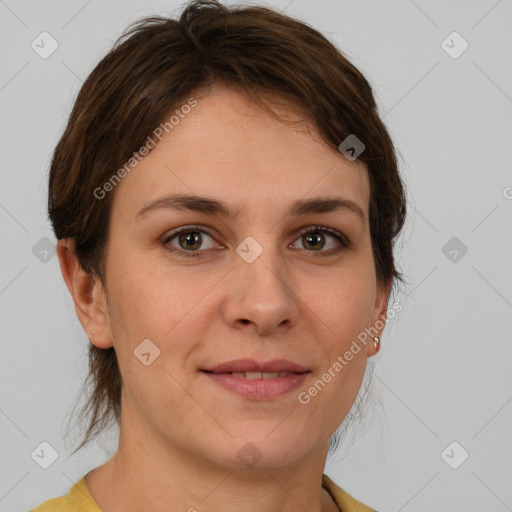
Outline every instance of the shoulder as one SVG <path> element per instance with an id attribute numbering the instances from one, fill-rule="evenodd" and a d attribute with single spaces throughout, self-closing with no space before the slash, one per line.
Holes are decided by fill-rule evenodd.
<path id="1" fill-rule="evenodd" d="M 360 502 L 334 483 L 325 473 L 322 478 L 322 486 L 328 490 L 342 512 L 376 512 L 375 510 Z"/>
<path id="2" fill-rule="evenodd" d="M 87 487 L 85 477 L 84 475 L 80 480 L 73 485 L 67 496 L 58 497 L 46 501 L 30 511 L 31 512 L 102 512 L 101 510 L 92 497 Z"/>
<path id="3" fill-rule="evenodd" d="M 50 499 L 30 511 L 31 512 L 68 512 L 70 509 L 68 504 L 67 497 L 64 496 L 62 497 Z"/>

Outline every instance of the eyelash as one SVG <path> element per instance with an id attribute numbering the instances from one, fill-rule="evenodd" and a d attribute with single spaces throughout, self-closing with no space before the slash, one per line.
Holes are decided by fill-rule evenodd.
<path id="1" fill-rule="evenodd" d="M 319 257 L 331 256 L 351 247 L 351 243 L 346 236 L 336 230 L 322 226 L 313 226 L 302 229 L 297 238 L 300 238 L 307 234 L 320 232 L 334 237 L 341 246 L 327 251 L 305 251 L 314 253 Z M 201 233 L 205 233 L 212 238 L 214 238 L 212 234 L 198 226 L 194 225 L 189 225 L 178 229 L 172 232 L 163 240 L 163 244 L 172 252 L 181 253 L 185 257 L 204 257 L 205 255 L 200 253 L 208 252 L 205 250 L 188 251 L 169 246 L 168 243 L 182 233 L 191 231 L 192 232 L 196 231 Z"/>

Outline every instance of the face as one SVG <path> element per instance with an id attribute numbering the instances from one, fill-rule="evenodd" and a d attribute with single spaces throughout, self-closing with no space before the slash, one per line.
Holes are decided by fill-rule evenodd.
<path id="1" fill-rule="evenodd" d="M 327 449 L 329 440 L 354 402 L 363 378 L 368 357 L 375 352 L 372 339 L 339 368 L 338 363 L 363 330 L 373 325 L 384 313 L 388 290 L 377 286 L 368 220 L 369 185 L 366 167 L 356 160 L 352 162 L 322 142 L 316 132 L 301 125 L 288 126 L 269 116 L 236 90 L 214 87 L 208 94 L 195 96 L 198 103 L 115 188 L 106 261 L 106 320 L 87 326 L 88 332 L 96 332 L 92 342 L 103 348 L 114 345 L 123 377 L 123 417 L 130 418 L 130 425 L 169 451 L 179 449 L 194 457 L 226 466 L 240 467 L 239 450 L 251 442 L 262 455 L 259 465 L 265 469 L 292 465 Z M 241 358 L 263 363 L 283 359 L 301 366 L 308 371 L 256 382 L 241 376 L 209 374 L 203 370 Z M 166 199 L 176 195 L 201 196 L 217 203 Z M 294 120 L 293 105 L 277 111 Z"/>

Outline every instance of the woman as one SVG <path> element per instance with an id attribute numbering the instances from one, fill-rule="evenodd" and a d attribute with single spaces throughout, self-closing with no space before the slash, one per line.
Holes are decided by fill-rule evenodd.
<path id="1" fill-rule="evenodd" d="M 404 223 L 405 199 L 392 142 L 378 115 L 369 82 L 323 36 L 305 24 L 263 7 L 228 8 L 214 2 L 191 2 L 177 21 L 163 17 L 141 20 L 127 32 L 84 82 L 52 161 L 49 186 L 49 213 L 57 239 L 60 266 L 81 323 L 90 340 L 90 375 L 94 388 L 86 409 L 92 417 L 81 449 L 114 418 L 121 425 L 118 451 L 105 464 L 87 473 L 65 496 L 44 502 L 35 511 L 262 511 L 372 511 L 322 474 L 333 435 L 350 410 L 361 386 L 367 362 L 378 351 L 391 289 L 400 276 L 394 266 L 393 243 Z"/>

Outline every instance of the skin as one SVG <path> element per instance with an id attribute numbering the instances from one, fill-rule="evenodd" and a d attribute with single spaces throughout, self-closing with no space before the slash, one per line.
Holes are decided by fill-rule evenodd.
<path id="1" fill-rule="evenodd" d="M 216 85 L 208 93 L 194 95 L 199 103 L 115 188 L 106 261 L 106 285 L 84 273 L 77 261 L 71 240 L 59 240 L 58 254 L 62 272 L 85 332 L 94 334 L 91 342 L 99 348 L 115 347 L 123 379 L 122 410 L 119 450 L 110 460 L 87 475 L 87 485 L 100 507 L 111 512 L 189 510 L 212 511 L 329 511 L 338 509 L 321 484 L 330 438 L 350 410 L 361 385 L 368 358 L 377 352 L 371 339 L 307 406 L 299 403 L 296 395 L 311 386 L 348 349 L 358 334 L 385 316 L 390 285 L 377 285 L 368 220 L 369 184 L 366 166 L 357 160 L 352 162 L 322 141 L 314 128 L 303 123 L 288 127 L 261 110 L 240 91 Z M 219 386 L 198 370 L 241 357 L 265 361 L 284 358 L 301 364 L 312 371 L 301 388 L 271 400 L 247 400 Z M 172 193 L 199 194 L 219 199 L 240 210 L 236 219 L 184 210 L 158 209 L 136 219 L 137 212 L 150 201 Z M 318 197 L 348 197 L 364 211 L 365 221 L 347 210 L 290 217 L 289 208 L 298 199 Z M 187 257 L 178 237 L 165 244 L 171 230 L 193 223 L 209 233 L 202 233 L 201 257 Z M 350 240 L 351 246 L 325 257 L 318 254 L 340 246 L 330 234 L 320 235 L 325 244 L 308 241 L 299 230 L 318 225 L 338 230 Z M 245 262 L 235 249 L 249 235 L 263 247 L 263 253 L 252 263 Z M 134 356 L 134 350 L 147 337 L 162 351 L 148 367 Z M 263 456 L 253 467 L 246 468 L 236 453 L 250 441 Z M 288 118 L 300 120 L 297 108 L 283 101 L 277 111 Z"/>

